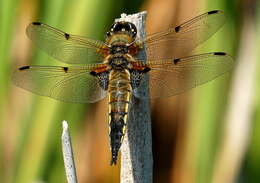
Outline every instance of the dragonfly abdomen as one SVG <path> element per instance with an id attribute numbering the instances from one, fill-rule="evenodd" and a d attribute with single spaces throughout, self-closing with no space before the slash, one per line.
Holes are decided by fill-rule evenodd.
<path id="1" fill-rule="evenodd" d="M 119 149 L 120 149 L 124 135 L 125 135 L 126 125 L 128 114 L 129 103 L 131 95 L 130 75 L 127 70 L 123 70 L 117 71 L 118 70 L 113 70 L 110 74 L 109 81 L 109 85 L 108 89 L 109 93 L 109 118 L 110 134 L 109 132 L 110 139 L 110 143 L 112 156 L 111 165 L 116 163 Z"/>

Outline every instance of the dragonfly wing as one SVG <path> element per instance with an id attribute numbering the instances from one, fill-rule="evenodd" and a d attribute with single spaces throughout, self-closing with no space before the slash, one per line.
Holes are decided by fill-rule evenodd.
<path id="1" fill-rule="evenodd" d="M 218 10 L 213 10 L 215 11 L 208 12 L 192 19 L 174 28 L 171 28 L 166 31 L 161 32 L 150 35 L 148 35 L 144 42 L 146 45 L 147 60 L 155 60 L 169 58 L 167 59 L 174 58 L 178 58 L 186 56 L 197 46 L 205 41 L 210 37 L 223 25 L 225 21 L 225 17 L 223 12 Z M 139 58 L 136 59 L 142 60 L 145 58 Z"/>
<path id="2" fill-rule="evenodd" d="M 84 64 L 92 62 L 102 61 L 103 58 L 101 54 L 102 51 L 107 49 L 107 46 L 103 42 L 79 36 L 72 35 L 64 32 L 52 27 L 42 23 L 35 22 L 30 24 L 29 24 L 26 30 L 27 35 L 36 45 L 47 53 L 54 58 L 60 61 L 71 64 Z"/>
<path id="3" fill-rule="evenodd" d="M 100 100 L 106 96 L 107 92 L 100 87 L 98 78 L 91 75 L 90 72 L 99 65 L 104 65 L 102 64 L 93 64 L 93 65 L 78 67 L 69 67 L 47 66 L 25 66 L 20 68 L 15 71 L 13 77 L 13 81 L 17 86 L 32 92 L 39 95 L 46 96 L 53 98 L 57 100 L 66 102 L 83 103 L 89 102 L 91 103 Z"/>
<path id="4" fill-rule="evenodd" d="M 167 97 L 179 94 L 197 86 L 205 83 L 212 80 L 221 75 L 227 72 L 231 69 L 233 65 L 233 61 L 232 57 L 224 53 L 220 52 L 213 53 L 209 53 L 197 55 L 192 56 L 178 59 L 167 60 L 151 61 L 145 65 L 151 69 L 148 73 L 149 91 L 151 99 L 152 98 Z M 139 89 L 134 90 L 134 95 L 139 98 L 143 98 L 143 93 Z M 139 87 L 142 87 L 146 83 L 142 81 Z"/>

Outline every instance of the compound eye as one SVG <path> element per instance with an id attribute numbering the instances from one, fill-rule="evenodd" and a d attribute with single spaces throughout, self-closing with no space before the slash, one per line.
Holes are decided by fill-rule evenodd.
<path id="1" fill-rule="evenodd" d="M 118 22 L 114 24 L 113 28 L 112 28 L 114 32 L 117 32 L 121 31 L 122 27 L 122 24 Z"/>
<path id="2" fill-rule="evenodd" d="M 131 32 L 131 25 L 128 23 L 126 23 L 124 27 L 125 30 L 129 32 L 130 30 Z"/>
<path id="3" fill-rule="evenodd" d="M 129 27 L 130 29 L 129 30 L 134 37 L 136 36 L 137 32 L 136 26 L 132 23 L 129 23 Z"/>

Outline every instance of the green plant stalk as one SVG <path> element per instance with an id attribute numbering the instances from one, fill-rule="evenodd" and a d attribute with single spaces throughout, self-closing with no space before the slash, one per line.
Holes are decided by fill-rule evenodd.
<path id="1" fill-rule="evenodd" d="M 33 99 L 34 109 L 35 113 L 31 114 L 25 122 L 30 123 L 30 128 L 28 128 L 26 132 L 27 136 L 24 143 L 23 149 L 17 150 L 20 152 L 18 160 L 19 164 L 16 174 L 15 178 L 15 182 L 19 183 L 30 182 L 37 180 L 40 174 L 40 169 L 43 163 L 43 159 L 47 144 L 47 137 L 51 135 L 48 133 L 51 126 L 52 119 L 55 113 L 55 110 L 58 104 L 48 99 L 36 97 Z M 47 20 L 52 24 L 57 24 L 59 20 L 59 16 L 61 13 L 63 5 L 65 2 L 62 0 L 53 1 L 49 0 L 50 1 L 46 1 L 46 6 L 45 10 L 49 10 L 46 12 L 42 12 L 43 16 L 42 21 Z M 33 62 L 39 64 L 45 63 L 43 62 L 48 59 L 46 55 L 37 55 L 36 60 Z"/>
<path id="2" fill-rule="evenodd" d="M 4 144 L 6 144 L 5 138 L 8 138 L 4 136 L 4 131 L 1 131 L 6 129 L 5 125 L 9 123 L 6 121 L 4 121 L 6 113 L 5 113 L 9 89 L 10 80 L 9 77 L 11 65 L 10 49 L 12 40 L 13 28 L 15 22 L 17 6 L 18 6 L 18 1 L 14 0 L 7 1 L 0 1 L 0 138 L 0 150 L 4 149 Z M 3 151 L 0 151 L 0 180 L 4 182 L 11 182 L 13 177 L 8 176 L 8 173 L 12 173 L 10 169 L 10 166 L 6 164 L 6 157 L 4 157 Z"/>

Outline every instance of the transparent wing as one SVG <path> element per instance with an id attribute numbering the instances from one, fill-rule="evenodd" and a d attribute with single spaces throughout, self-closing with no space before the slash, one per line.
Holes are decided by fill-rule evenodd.
<path id="1" fill-rule="evenodd" d="M 151 61 L 154 60 L 163 59 L 178 58 L 186 56 L 197 46 L 208 39 L 211 36 L 224 24 L 225 18 L 223 12 L 218 10 L 213 11 L 209 12 L 196 17 L 174 28 L 170 28 L 169 30 L 153 34 L 147 37 L 145 41 L 146 47 L 147 59 Z M 141 57 L 136 59 L 144 60 L 145 59 Z"/>
<path id="2" fill-rule="evenodd" d="M 57 29 L 42 23 L 35 22 L 28 25 L 26 31 L 27 35 L 36 45 L 47 53 L 54 58 L 62 62 L 73 64 L 82 64 L 98 62 L 102 61 L 102 56 L 100 53 L 108 47 L 102 42 L 97 40 L 93 40 L 88 38 L 72 35 L 66 33 Z"/>
<path id="3" fill-rule="evenodd" d="M 91 103 L 100 100 L 106 96 L 106 91 L 99 87 L 98 79 L 90 74 L 91 70 L 103 64 L 93 64 L 93 65 L 78 67 L 69 67 L 47 66 L 25 66 L 20 68 L 15 71 L 13 77 L 13 81 L 17 86 L 34 93 L 39 95 L 46 96 L 53 98 L 57 100 L 67 102 L 84 103 L 89 102 Z"/>
<path id="4" fill-rule="evenodd" d="M 145 65 L 152 69 L 148 72 L 149 92 L 151 98 L 166 97 L 172 96 L 178 94 L 202 84 L 212 80 L 221 75 L 225 73 L 231 69 L 233 65 L 233 59 L 229 56 L 224 53 L 220 52 L 216 52 L 214 53 L 209 53 L 197 55 L 192 56 L 178 59 L 154 61 L 149 62 Z M 134 91 L 134 95 L 140 98 L 143 98 L 143 93 L 137 89 Z M 144 87 L 143 86 L 145 82 L 141 81 L 140 87 Z M 139 64 L 145 64 L 140 62 Z"/>

